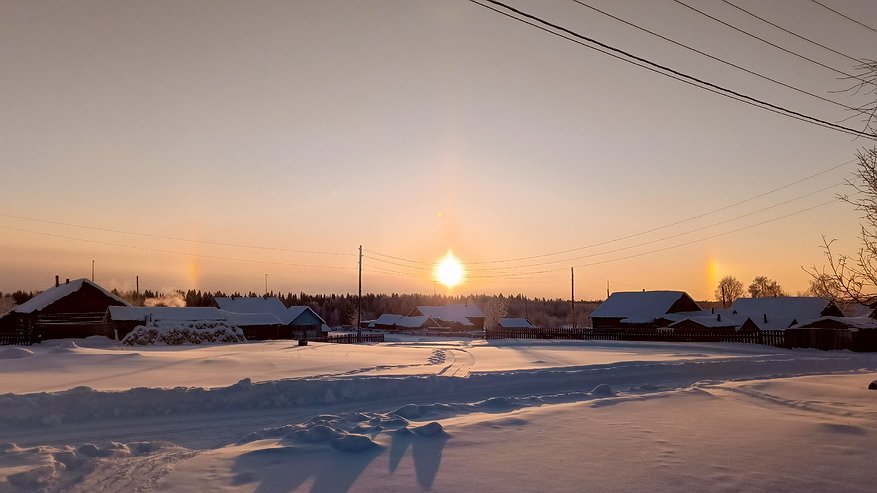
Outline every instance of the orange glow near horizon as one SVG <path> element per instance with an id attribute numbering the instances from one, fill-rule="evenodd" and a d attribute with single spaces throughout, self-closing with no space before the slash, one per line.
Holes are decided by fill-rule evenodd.
<path id="1" fill-rule="evenodd" d="M 462 283 L 465 277 L 465 270 L 461 261 L 455 256 L 451 250 L 448 250 L 446 256 L 437 263 L 434 270 L 434 275 L 437 280 L 448 288 L 452 288 Z"/>

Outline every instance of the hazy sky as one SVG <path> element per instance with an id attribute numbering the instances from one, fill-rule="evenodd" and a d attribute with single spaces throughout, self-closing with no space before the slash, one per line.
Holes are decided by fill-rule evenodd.
<path id="1" fill-rule="evenodd" d="M 802 266 L 822 265 L 821 237 L 838 238 L 840 249 L 854 249 L 858 217 L 848 204 L 833 203 L 758 226 L 751 226 L 831 201 L 856 168 L 846 164 L 867 141 L 802 123 L 694 88 L 526 26 L 466 1 L 16 1 L 0 0 L 0 291 L 47 288 L 55 276 L 90 277 L 94 259 L 96 281 L 110 288 L 132 289 L 139 274 L 142 289 L 263 290 L 267 273 L 269 289 L 296 292 L 357 292 L 356 247 L 365 249 L 363 281 L 365 292 L 433 292 L 428 265 L 452 249 L 468 266 L 470 279 L 453 293 L 524 293 L 532 296 L 569 297 L 569 267 L 576 266 L 576 298 L 604 297 L 608 280 L 613 290 L 682 289 L 699 299 L 710 298 L 719 277 L 731 273 L 746 283 L 763 273 L 793 293 L 808 286 Z M 848 106 L 864 100 L 840 91 L 853 84 L 836 73 L 758 42 L 668 0 L 587 0 L 590 5 L 732 62 Z M 778 86 L 674 46 L 566 0 L 508 0 L 513 5 L 620 48 L 736 90 L 834 122 L 852 115 L 842 108 Z M 877 35 L 806 0 L 733 1 L 786 28 L 855 57 L 876 57 Z M 693 6 L 827 65 L 852 73 L 853 62 L 770 27 L 717 0 L 685 0 Z M 848 15 L 877 23 L 877 3 L 867 0 L 823 0 Z M 818 176 L 724 210 L 655 231 L 649 231 L 740 202 L 826 170 Z"/>

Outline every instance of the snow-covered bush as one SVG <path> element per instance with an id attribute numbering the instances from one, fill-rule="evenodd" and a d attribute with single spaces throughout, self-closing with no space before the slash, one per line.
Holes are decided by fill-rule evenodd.
<path id="1" fill-rule="evenodd" d="M 160 343 L 171 345 L 212 343 L 231 343 L 246 342 L 243 331 L 239 328 L 224 321 L 175 321 L 167 320 L 151 322 L 136 327 L 122 339 L 122 343 L 130 345 L 142 345 Z"/>

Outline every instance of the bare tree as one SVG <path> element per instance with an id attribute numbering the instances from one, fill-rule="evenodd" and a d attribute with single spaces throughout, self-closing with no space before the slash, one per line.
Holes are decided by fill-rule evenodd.
<path id="1" fill-rule="evenodd" d="M 862 63 L 854 68 L 862 75 L 848 79 L 855 81 L 854 85 L 846 91 L 856 95 L 863 95 L 867 97 L 869 101 L 854 108 L 856 115 L 851 115 L 851 118 L 857 115 L 862 115 L 864 123 L 864 127 L 863 132 L 872 134 L 877 133 L 877 96 L 877 64 L 877 60 L 869 59 L 862 59 Z"/>
<path id="2" fill-rule="evenodd" d="M 855 254 L 838 253 L 831 248 L 835 240 L 824 239 L 824 251 L 828 264 L 820 270 L 814 267 L 810 272 L 815 282 L 824 284 L 827 282 L 835 292 L 835 300 L 860 303 L 871 305 L 877 300 L 877 148 L 863 149 L 857 153 L 858 167 L 854 178 L 846 183 L 856 191 L 852 194 L 839 196 L 840 199 L 850 204 L 861 213 L 860 231 L 859 235 L 860 245 Z"/>
<path id="3" fill-rule="evenodd" d="M 845 298 L 845 294 L 837 282 L 832 276 L 823 273 L 815 276 L 811 279 L 808 290 L 802 295 L 807 296 L 819 297 L 829 299 L 838 302 L 843 302 Z"/>
<path id="4" fill-rule="evenodd" d="M 786 294 L 776 280 L 772 280 L 765 276 L 757 276 L 749 286 L 748 289 L 749 293 L 752 298 L 757 298 L 772 297 L 785 296 Z"/>
<path id="5" fill-rule="evenodd" d="M 814 282 L 824 294 L 832 294 L 835 301 L 860 303 L 870 305 L 877 303 L 877 146 L 863 149 L 857 152 L 858 166 L 854 179 L 846 181 L 855 193 L 839 195 L 840 199 L 852 205 L 861 215 L 859 239 L 861 244 L 855 254 L 844 254 L 832 250 L 833 241 L 823 237 L 823 247 L 828 265 L 820 269 L 813 267 L 809 272 L 813 278 L 811 289 Z M 850 79 L 856 82 L 847 90 L 854 96 L 865 96 L 867 102 L 854 108 L 855 114 L 849 117 L 863 116 L 863 133 L 877 134 L 877 59 L 864 59 L 856 68 L 860 75 Z"/>
<path id="6" fill-rule="evenodd" d="M 727 275 L 721 279 L 716 289 L 715 294 L 716 299 L 722 302 L 723 307 L 727 308 L 731 304 L 738 298 L 742 297 L 744 293 L 744 289 L 742 283 L 733 276 Z"/>
<path id="7" fill-rule="evenodd" d="M 505 318 L 508 313 L 508 305 L 505 299 L 501 298 L 493 298 L 484 303 L 483 311 L 485 315 L 484 328 L 486 330 L 490 330 L 497 326 L 501 318 Z"/>

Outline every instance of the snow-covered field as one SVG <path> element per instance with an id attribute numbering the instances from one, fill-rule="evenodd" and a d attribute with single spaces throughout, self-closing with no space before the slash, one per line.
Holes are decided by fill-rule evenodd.
<path id="1" fill-rule="evenodd" d="M 552 341 L 462 341 L 398 336 L 385 343 L 368 345 L 296 344 L 292 341 L 196 346 L 121 346 L 104 339 L 52 341 L 28 348 L 0 346 L 0 491 L 180 491 L 309 492 L 430 491 L 873 491 L 877 473 L 872 465 L 877 453 L 877 392 L 866 389 L 877 376 L 877 355 L 840 351 L 786 350 L 754 345 Z"/>

